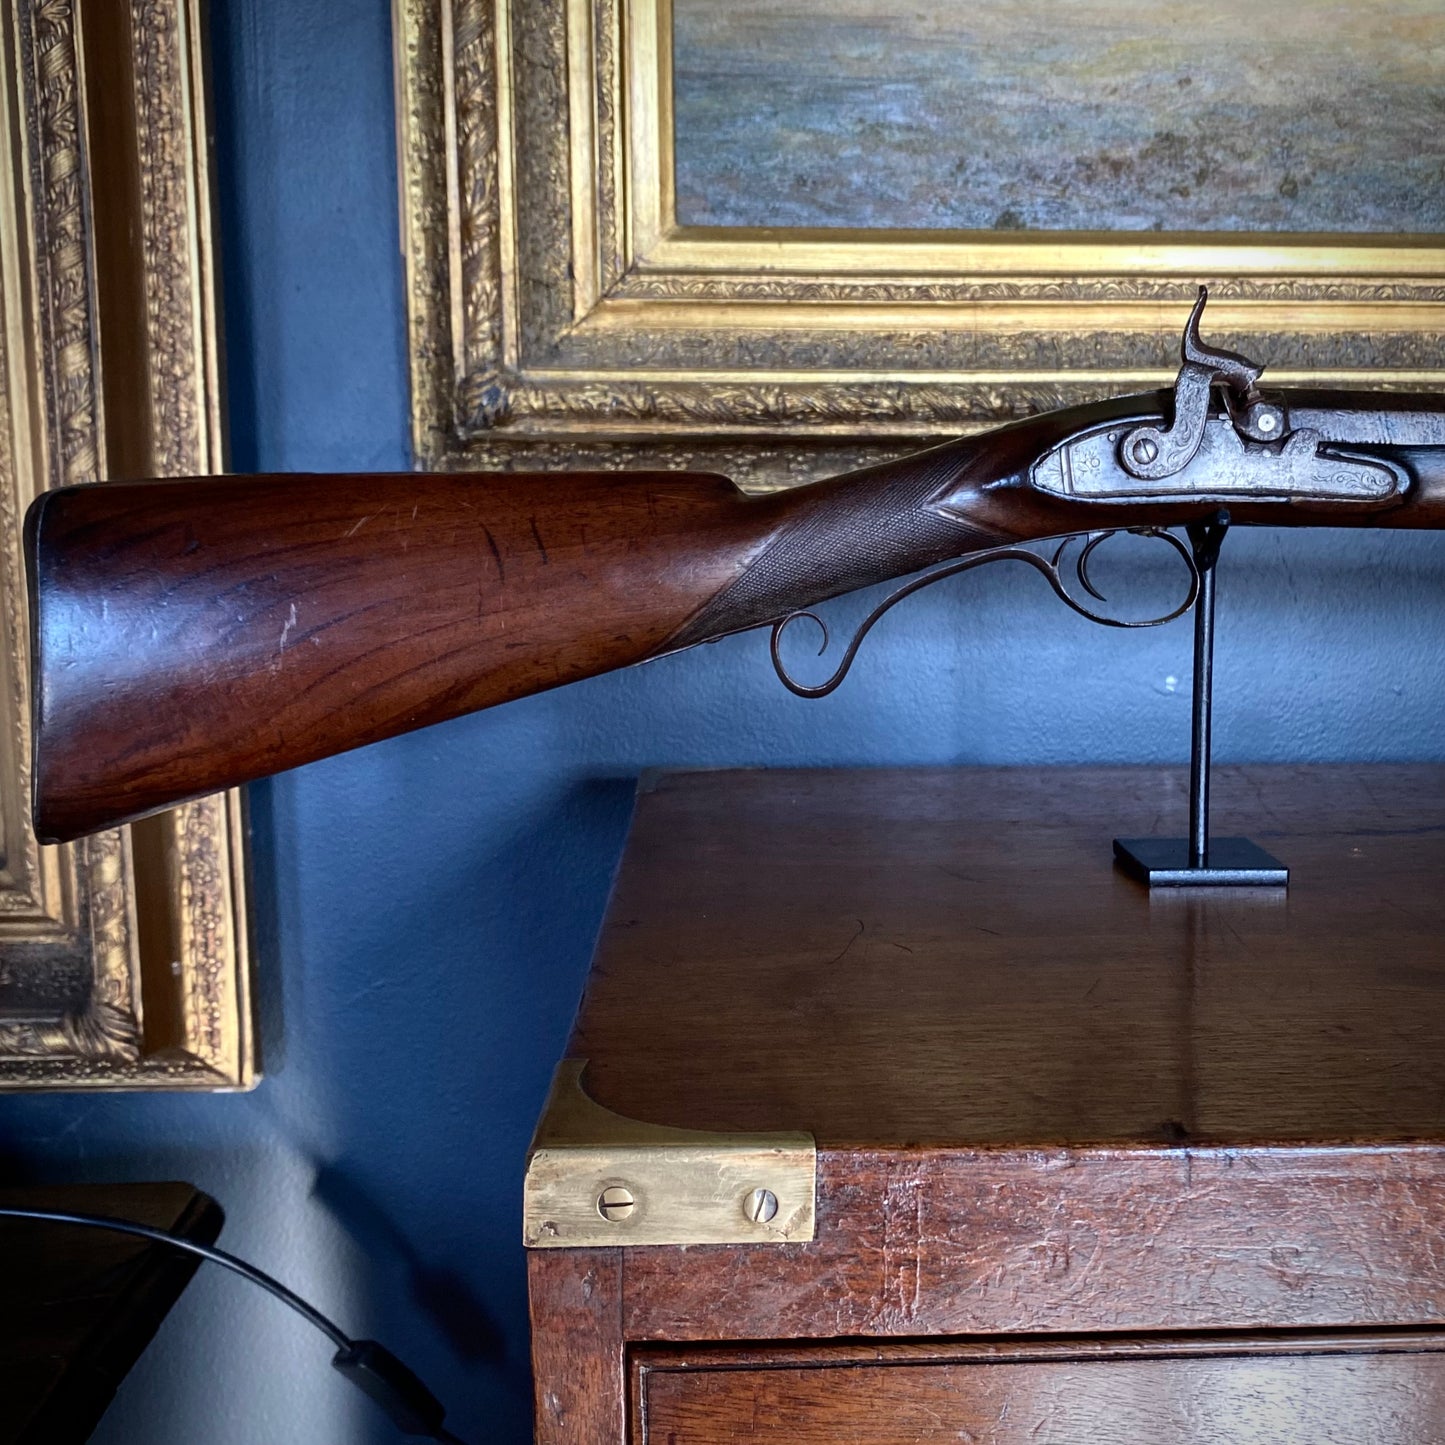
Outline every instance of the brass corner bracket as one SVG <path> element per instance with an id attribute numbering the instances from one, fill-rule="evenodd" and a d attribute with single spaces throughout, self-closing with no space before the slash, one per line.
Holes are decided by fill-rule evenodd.
<path id="1" fill-rule="evenodd" d="M 524 1185 L 524 1245 L 533 1248 L 568 1248 L 616 1245 L 783 1244 L 813 1240 L 815 1230 L 816 1144 L 809 1133 L 732 1133 L 697 1131 L 645 1123 L 616 1114 L 590 1099 L 581 1086 L 586 1060 L 568 1059 L 559 1064 L 530 1149 Z"/>

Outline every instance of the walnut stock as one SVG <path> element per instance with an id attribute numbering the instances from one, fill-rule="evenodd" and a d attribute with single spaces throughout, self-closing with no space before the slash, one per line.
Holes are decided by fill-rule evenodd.
<path id="1" fill-rule="evenodd" d="M 1119 418 L 1166 414 L 1167 396 L 1151 394 L 1058 412 L 877 467 L 769 496 L 748 496 L 722 476 L 663 472 L 232 477 L 69 487 L 40 497 L 26 521 L 26 553 L 31 595 L 35 822 L 43 841 L 64 841 L 213 791 L 776 619 L 831 596 L 995 546 L 1102 528 L 1179 525 L 1216 505 L 1194 494 L 1103 501 L 1052 495 L 1034 485 L 1030 468 L 1053 446 Z M 1383 513 L 1245 499 L 1233 512 L 1241 523 L 1445 526 L 1445 431 L 1439 410 L 1393 398 L 1302 398 L 1300 415 L 1360 417 L 1364 440 L 1390 450 L 1412 484 L 1402 503 Z"/>

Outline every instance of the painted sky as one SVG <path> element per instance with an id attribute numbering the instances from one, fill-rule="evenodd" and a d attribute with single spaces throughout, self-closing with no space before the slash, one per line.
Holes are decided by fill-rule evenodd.
<path id="1" fill-rule="evenodd" d="M 1280 7 L 1263 0 L 1217 0 L 1195 9 L 1148 0 L 953 0 L 926 6 L 890 0 L 673 0 L 678 218 L 685 224 L 1150 231 L 1433 232 L 1445 230 L 1445 0 L 1302 0 Z"/>

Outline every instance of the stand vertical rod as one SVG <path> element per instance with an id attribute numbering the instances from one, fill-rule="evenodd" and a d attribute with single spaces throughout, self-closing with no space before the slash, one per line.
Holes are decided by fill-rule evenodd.
<path id="1" fill-rule="evenodd" d="M 1209 845 L 1209 803 L 1211 760 L 1212 694 L 1215 615 L 1216 565 L 1224 537 L 1230 523 L 1229 513 L 1223 509 L 1205 521 L 1191 524 L 1188 528 L 1194 559 L 1200 575 L 1199 590 L 1195 605 L 1190 792 L 1189 867 L 1196 869 L 1207 868 Z"/>
<path id="2" fill-rule="evenodd" d="M 1192 602 L 1195 614 L 1190 783 L 1190 830 L 1187 839 L 1114 839 L 1115 857 L 1125 870 L 1151 887 L 1193 885 L 1285 887 L 1290 879 L 1288 867 L 1245 837 L 1220 837 L 1211 844 L 1209 814 L 1210 800 L 1213 663 L 1217 559 L 1231 519 L 1228 512 L 1221 509 L 1208 518 L 1187 524 L 1196 576 Z"/>
<path id="3" fill-rule="evenodd" d="M 1215 568 L 1211 565 L 1202 570 L 1195 610 L 1190 785 L 1189 867 L 1204 868 L 1208 862 L 1213 659 L 1215 606 Z"/>

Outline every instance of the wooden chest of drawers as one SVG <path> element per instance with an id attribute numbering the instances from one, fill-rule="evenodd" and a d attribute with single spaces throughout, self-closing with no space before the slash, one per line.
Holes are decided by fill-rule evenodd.
<path id="1" fill-rule="evenodd" d="M 529 1171 L 527 1215 L 539 1440 L 544 1445 L 966 1441 L 1017 1442 L 1445 1441 L 1445 769 L 1416 767 L 1221 769 L 1216 816 L 1293 867 L 1290 890 L 1147 891 L 1112 867 L 1110 837 L 1183 831 L 1185 802 L 1178 773 L 1136 769 L 666 774 L 647 782 L 568 1054 L 595 1104 L 553 1096 Z M 802 1174 L 799 1131 L 813 1142 Z"/>

